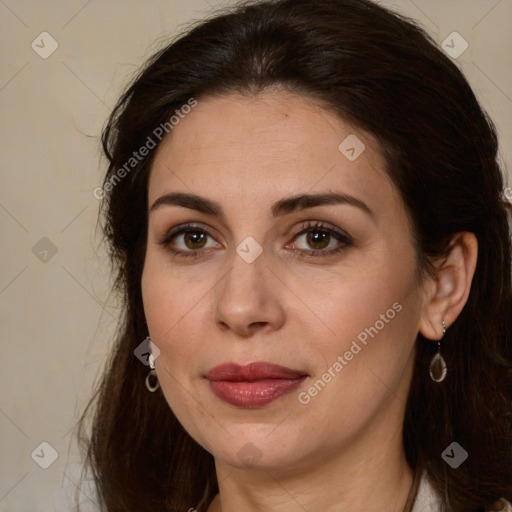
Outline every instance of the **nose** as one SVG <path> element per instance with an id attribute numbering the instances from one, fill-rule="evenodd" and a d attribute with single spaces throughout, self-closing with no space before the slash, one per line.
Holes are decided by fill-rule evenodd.
<path id="1" fill-rule="evenodd" d="M 234 252 L 231 269 L 215 288 L 214 322 L 223 331 L 231 331 L 239 336 L 248 337 L 258 332 L 269 332 L 280 329 L 285 321 L 285 309 L 279 292 L 282 286 L 270 270 L 264 253 L 251 263 L 247 262 Z"/>

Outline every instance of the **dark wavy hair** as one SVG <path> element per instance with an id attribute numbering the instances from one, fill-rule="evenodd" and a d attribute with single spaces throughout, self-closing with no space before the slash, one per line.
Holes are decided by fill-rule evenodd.
<path id="1" fill-rule="evenodd" d="M 124 299 L 124 314 L 110 360 L 95 394 L 83 416 L 80 433 L 102 507 L 109 512 L 157 512 L 206 508 L 218 491 L 213 457 L 193 440 L 177 420 L 161 392 L 148 393 L 144 383 L 148 369 L 134 356 L 134 350 L 148 334 L 141 297 L 141 279 L 147 239 L 147 185 L 156 148 L 133 162 L 133 152 L 145 145 L 156 129 L 191 99 L 230 93 L 253 95 L 275 87 L 314 99 L 346 121 L 376 136 L 386 161 L 386 171 L 401 196 L 411 220 L 420 278 L 435 275 L 434 261 L 446 254 L 453 234 L 466 231 L 476 234 L 480 251 L 468 302 L 443 339 L 443 353 L 449 368 L 448 378 L 440 384 L 428 379 L 428 368 L 437 345 L 418 334 L 414 372 L 404 420 L 403 443 L 407 459 L 416 476 L 425 471 L 442 500 L 444 512 L 478 512 L 502 496 L 512 502 L 512 359 L 511 246 L 508 204 L 504 196 L 504 179 L 497 161 L 497 130 L 480 106 L 460 70 L 416 23 L 368 0 L 253 0 L 227 8 L 192 26 L 149 60 L 115 106 L 102 135 L 103 149 L 109 163 L 103 186 L 102 223 L 116 274 L 116 287 Z M 470 454 L 461 466 L 453 470 L 440 455 L 455 440 Z"/>

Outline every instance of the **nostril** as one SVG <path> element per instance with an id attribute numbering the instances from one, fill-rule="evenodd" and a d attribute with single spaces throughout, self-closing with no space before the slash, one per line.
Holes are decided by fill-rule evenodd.
<path id="1" fill-rule="evenodd" d="M 223 321 L 216 321 L 217 325 L 219 326 L 221 330 L 225 330 L 224 331 L 229 329 L 229 327 L 227 323 Z"/>
<path id="2" fill-rule="evenodd" d="M 267 322 L 254 322 L 249 325 L 250 328 L 257 327 L 263 327 L 267 325 L 269 323 Z"/>

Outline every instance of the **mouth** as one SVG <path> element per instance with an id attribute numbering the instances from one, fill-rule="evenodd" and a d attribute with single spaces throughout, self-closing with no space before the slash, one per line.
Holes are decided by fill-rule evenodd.
<path id="1" fill-rule="evenodd" d="M 304 372 L 266 362 L 256 362 L 243 366 L 233 363 L 222 364 L 210 370 L 205 377 L 209 382 L 212 392 L 220 399 L 232 405 L 242 408 L 255 408 L 264 406 L 293 391 L 309 376 Z"/>

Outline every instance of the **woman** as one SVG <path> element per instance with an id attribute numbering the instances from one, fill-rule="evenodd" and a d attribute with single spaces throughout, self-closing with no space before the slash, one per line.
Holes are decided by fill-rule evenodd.
<path id="1" fill-rule="evenodd" d="M 201 23 L 154 56 L 119 101 L 102 135 L 109 167 L 103 186 L 105 229 L 126 307 L 120 333 L 99 389 L 88 453 L 101 502 L 107 511 L 329 511 L 373 509 L 395 512 L 508 510 L 512 499 L 511 252 L 503 178 L 496 160 L 497 134 L 456 65 L 413 23 L 367 0 L 279 0 L 247 3 Z"/>

